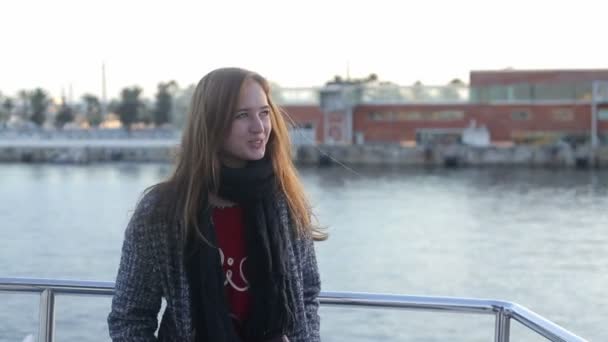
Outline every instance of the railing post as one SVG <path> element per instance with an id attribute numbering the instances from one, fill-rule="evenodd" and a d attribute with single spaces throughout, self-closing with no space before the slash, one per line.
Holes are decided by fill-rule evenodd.
<path id="1" fill-rule="evenodd" d="M 39 331 L 38 342 L 53 342 L 54 340 L 55 317 L 54 313 L 55 295 L 52 289 L 46 289 L 41 293 L 40 304 Z"/>
<path id="2" fill-rule="evenodd" d="M 504 308 L 502 308 L 496 313 L 495 334 L 495 342 L 510 342 L 510 318 L 505 312 Z"/>

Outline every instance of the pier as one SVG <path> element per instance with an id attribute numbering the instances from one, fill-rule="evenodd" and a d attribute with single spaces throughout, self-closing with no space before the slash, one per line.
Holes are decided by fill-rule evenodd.
<path id="1" fill-rule="evenodd" d="M 568 167 L 608 167 L 608 147 L 601 147 L 593 150 L 586 146 L 572 147 L 568 145 L 553 146 L 474 147 L 462 145 L 451 145 L 428 147 L 421 146 L 407 147 L 386 144 L 378 145 L 338 145 L 323 144 L 319 145 L 294 145 L 294 161 L 301 164 L 314 165 L 328 165 L 342 163 L 353 165 L 430 166 L 456 167 L 487 166 Z M 0 140 L 0 162 L 57 163 L 76 163 L 117 162 L 121 161 L 132 162 L 171 162 L 175 157 L 179 148 L 179 139 L 171 138 L 155 139 L 93 139 L 87 140 L 77 139 L 24 139 Z"/>

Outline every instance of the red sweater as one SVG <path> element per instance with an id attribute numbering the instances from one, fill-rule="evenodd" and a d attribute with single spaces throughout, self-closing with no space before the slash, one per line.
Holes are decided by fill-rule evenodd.
<path id="1" fill-rule="evenodd" d="M 225 290 L 232 317 L 238 332 L 242 333 L 242 324 L 248 316 L 250 304 L 249 284 L 247 280 L 247 265 L 246 246 L 244 232 L 243 212 L 240 206 L 225 208 L 214 208 L 212 216 L 217 237 L 218 246 L 220 251 L 222 266 L 225 276 Z"/>

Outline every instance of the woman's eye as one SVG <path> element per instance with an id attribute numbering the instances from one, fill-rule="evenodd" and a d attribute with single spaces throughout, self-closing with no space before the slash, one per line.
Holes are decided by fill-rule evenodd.
<path id="1" fill-rule="evenodd" d="M 235 116 L 235 118 L 243 118 L 247 116 L 247 113 L 245 112 L 239 112 L 241 113 L 237 113 Z"/>
<path id="2" fill-rule="evenodd" d="M 263 110 L 260 114 L 260 116 L 268 116 L 270 113 L 270 111 L 266 110 L 264 112 Z"/>

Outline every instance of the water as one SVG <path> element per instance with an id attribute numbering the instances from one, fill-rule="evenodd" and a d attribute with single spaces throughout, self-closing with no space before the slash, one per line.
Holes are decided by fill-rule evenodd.
<path id="1" fill-rule="evenodd" d="M 301 169 L 302 177 L 322 224 L 328 227 L 330 240 L 316 244 L 324 290 L 333 290 L 492 298 L 515 301 L 592 341 L 608 339 L 608 303 L 603 290 L 608 283 L 608 171 L 593 171 L 529 169 L 468 169 L 464 170 L 392 169 L 356 169 L 358 176 L 342 168 L 320 169 Z M 168 174 L 172 167 L 162 164 L 114 164 L 83 166 L 0 164 L 0 276 L 64 278 L 113 281 L 116 273 L 125 225 L 141 191 Z M 344 308 L 323 308 L 321 312 L 323 341 L 491 341 L 495 322 L 491 316 L 443 314 L 403 311 L 356 310 Z M 57 341 L 108 341 L 106 320 L 110 299 L 60 296 L 57 300 Z M 35 333 L 38 323 L 38 296 L 0 293 L 0 341 L 21 341 L 29 334 Z M 513 322 L 512 341 L 543 341 Z"/>

